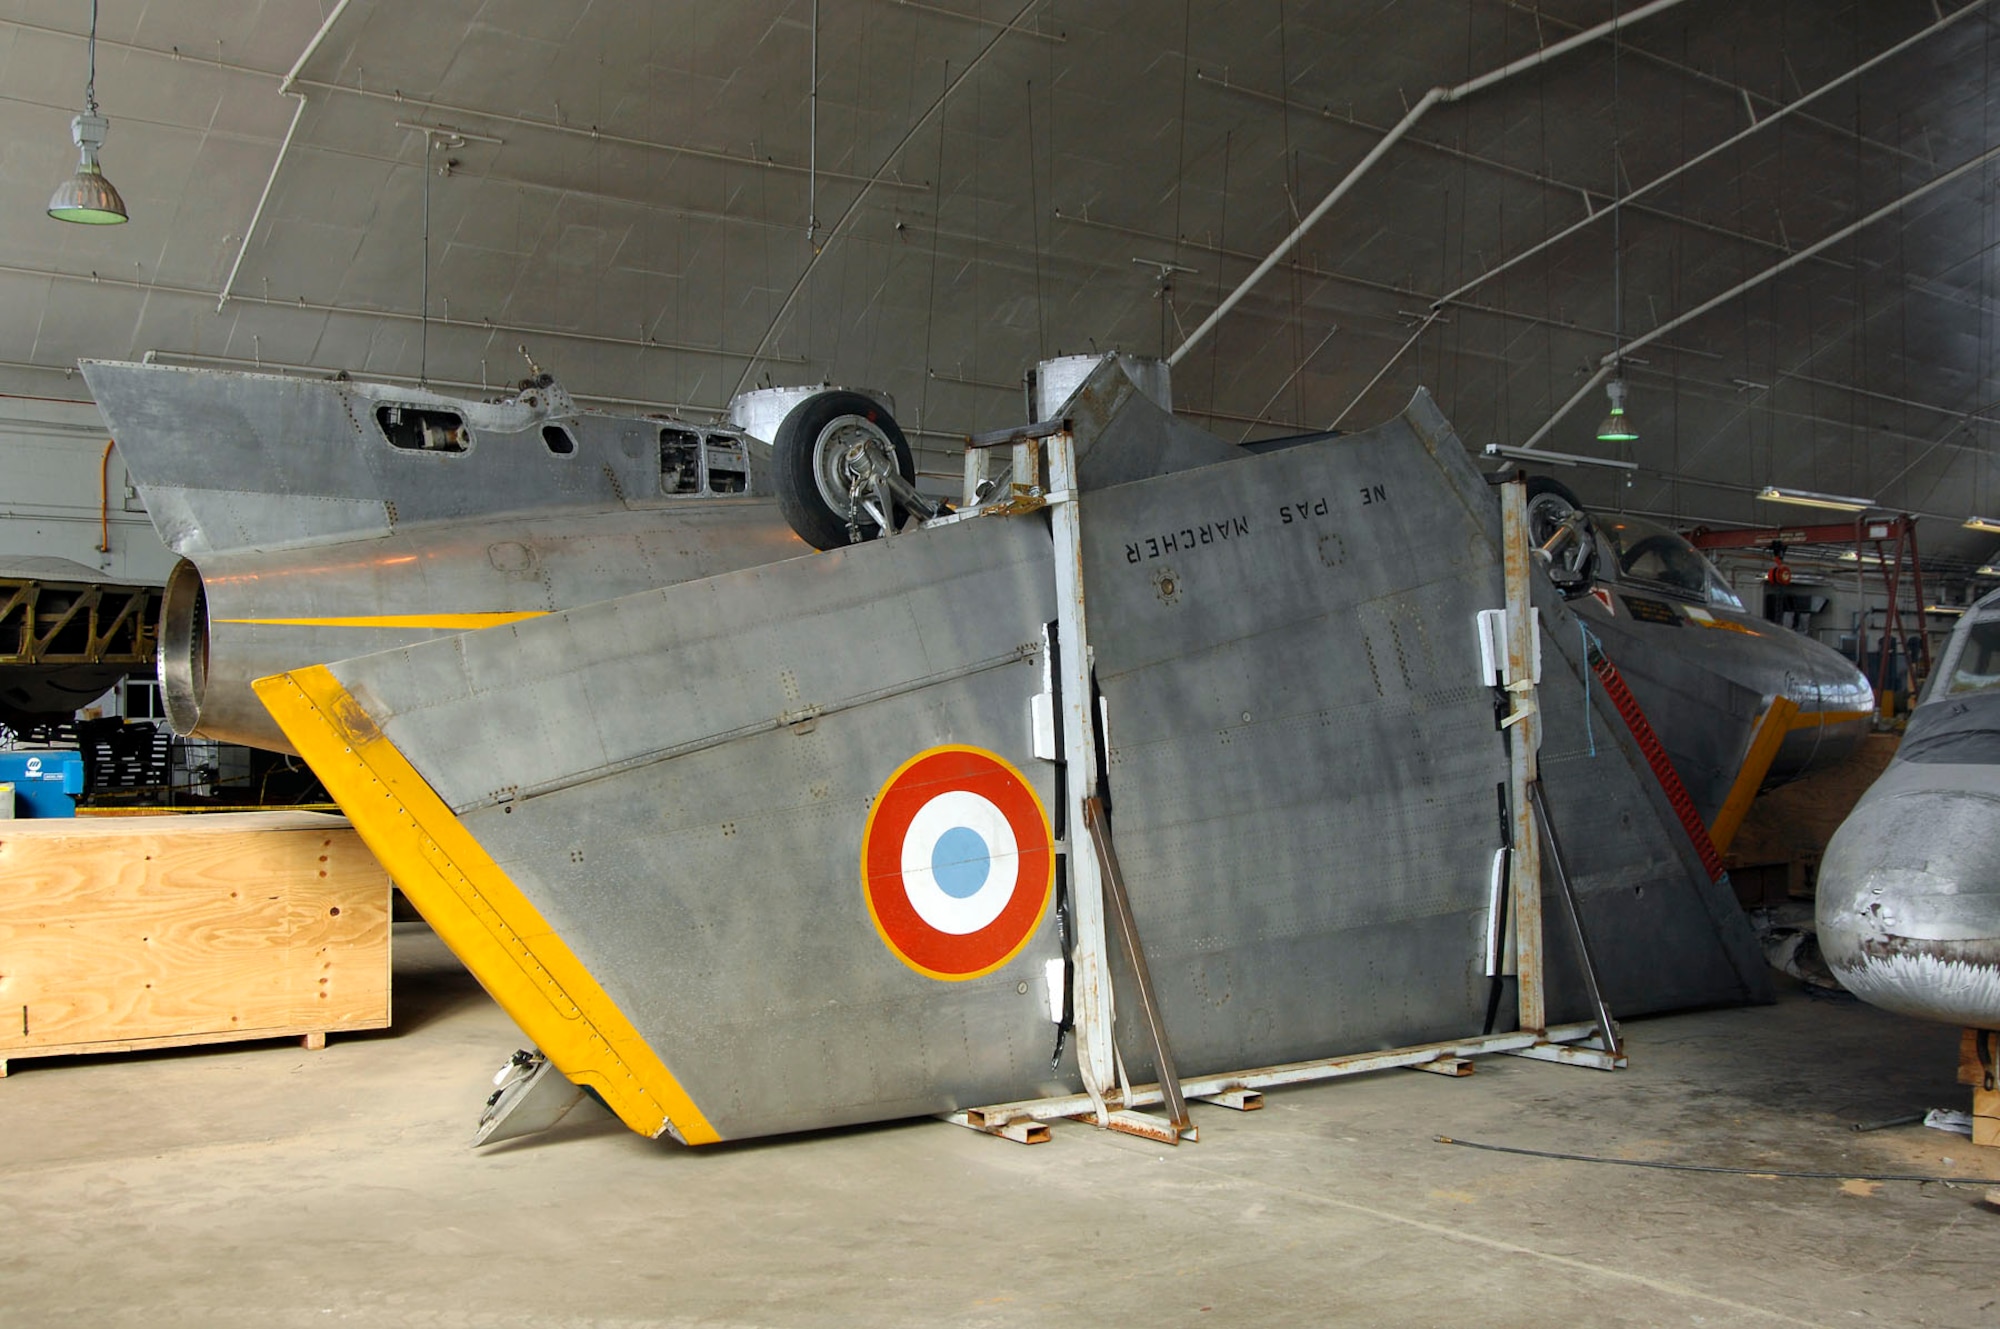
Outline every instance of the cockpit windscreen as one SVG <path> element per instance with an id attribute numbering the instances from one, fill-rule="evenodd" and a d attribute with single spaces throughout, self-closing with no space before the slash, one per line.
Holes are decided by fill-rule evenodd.
<path id="1" fill-rule="evenodd" d="M 1966 628 L 1954 657 L 1945 687 L 1946 696 L 2000 689 L 2000 613 L 1977 620 Z"/>
<path id="2" fill-rule="evenodd" d="M 1741 602 L 1706 558 L 1682 537 L 1654 523 L 1623 515 L 1613 520 L 1598 523 L 1615 556 L 1621 580 L 1642 582 L 1678 593 L 1685 597 L 1741 610 Z"/>

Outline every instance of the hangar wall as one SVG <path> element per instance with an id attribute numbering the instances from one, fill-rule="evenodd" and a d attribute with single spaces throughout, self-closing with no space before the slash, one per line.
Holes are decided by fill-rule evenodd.
<path id="1" fill-rule="evenodd" d="M 0 491 L 0 555 L 56 556 L 98 570 L 108 582 L 162 583 L 175 558 L 157 536 L 114 448 L 108 465 L 108 509 L 100 505 L 100 475 L 109 434 L 95 405 L 87 400 L 9 394 L 0 396 L 0 438 L 5 440 L 8 458 Z"/>

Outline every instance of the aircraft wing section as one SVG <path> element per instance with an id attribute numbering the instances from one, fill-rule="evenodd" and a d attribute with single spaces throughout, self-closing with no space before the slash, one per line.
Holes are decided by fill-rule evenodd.
<path id="1" fill-rule="evenodd" d="M 1434 405 L 1421 395 L 1403 417 L 1364 433 L 1088 494 L 1084 548 L 1098 680 L 1107 703 L 1112 825 L 1179 1068 L 1185 1076 L 1301 1060 L 1335 1049 L 1416 1044 L 1482 1029 L 1490 993 L 1483 953 L 1507 761 L 1490 687 L 1480 678 L 1475 613 L 1503 603 L 1499 506 Z M 1767 997 L 1765 968 L 1733 898 L 1709 880 L 1616 711 L 1587 677 L 1578 622 L 1537 577 L 1543 632 L 1541 775 L 1615 1014 Z M 1551 1019 L 1589 1019 L 1574 946 L 1552 901 L 1545 917 Z"/>
<path id="2" fill-rule="evenodd" d="M 261 681 L 260 694 L 412 900 L 565 1075 L 594 1088 L 633 1129 L 697 1142 L 947 1110 L 1032 1092 L 1046 1080 L 1053 1037 L 1043 968 L 1056 955 L 1047 820 L 1054 768 L 1030 756 L 1030 698 L 1043 689 L 1042 625 L 1053 616 L 1050 541 L 1035 521 L 980 521 L 747 571 Z M 943 750 L 942 770 L 905 774 L 964 786 L 1010 817 L 1003 831 L 971 819 L 992 841 L 1012 834 L 1017 857 L 968 889 L 968 868 L 938 867 L 927 903 L 959 951 L 910 916 L 876 918 L 857 869 L 877 797 L 914 757 Z M 900 857 L 914 813 L 902 788 L 880 836 Z M 1011 870 L 1010 909 L 985 922 L 966 910 Z M 973 748 L 1019 776 L 1011 785 L 989 760 L 954 769 L 950 753 Z M 955 826 L 913 832 L 949 846 Z"/>
<path id="3" fill-rule="evenodd" d="M 1238 459 L 1244 450 L 1170 413 L 1151 401 L 1119 364 L 1120 357 L 1111 356 L 1100 365 L 1062 407 L 1076 435 L 1077 468 L 1081 482 L 1088 489 L 1103 489 L 1138 479 Z"/>
<path id="4" fill-rule="evenodd" d="M 962 517 L 903 535 L 261 680 L 258 694 L 413 901 L 565 1075 L 596 1090 L 635 1129 L 698 1143 L 1077 1092 L 1074 1062 L 1051 1063 L 1066 934 L 1056 919 L 1066 799 L 1043 701 L 1079 643 L 1044 635 L 1083 609 L 1101 697 L 1109 820 L 1179 1070 L 1193 1076 L 1481 1033 L 1495 1008 L 1491 871 L 1505 834 L 1506 742 L 1479 660 L 1475 613 L 1502 605 L 1499 503 L 1426 397 L 1369 432 L 1051 497 L 1078 503 L 1080 598 L 1056 603 L 1058 541 L 1044 512 Z M 1746 925 L 1706 875 L 1621 719 L 1588 680 L 1577 621 L 1542 587 L 1544 781 L 1614 1013 L 1760 997 L 1765 979 Z M 1575 945 L 1551 906 L 1544 941 L 1552 1019 L 1587 1016 Z M 1122 1051 L 1138 1081 L 1152 1061 L 1129 1036 Z M 1113 969 L 1124 1010 L 1135 988 Z"/>

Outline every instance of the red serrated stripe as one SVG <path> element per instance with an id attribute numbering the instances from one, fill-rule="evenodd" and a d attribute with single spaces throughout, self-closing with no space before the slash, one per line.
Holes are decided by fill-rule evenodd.
<path id="1" fill-rule="evenodd" d="M 1629 729 L 1685 829 L 1712 881 L 1718 881 L 1724 876 L 1724 865 L 1711 837 L 1650 723 L 1614 665 L 1601 653 L 1592 651 L 1591 666 L 1603 688 Z"/>

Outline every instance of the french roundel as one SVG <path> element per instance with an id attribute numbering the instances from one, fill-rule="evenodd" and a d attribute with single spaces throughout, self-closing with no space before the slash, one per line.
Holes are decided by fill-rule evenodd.
<path id="1" fill-rule="evenodd" d="M 973 747 L 947 746 L 921 752 L 892 774 L 876 797 L 863 835 L 862 872 L 865 896 L 875 926 L 890 950 L 909 967 L 934 978 L 955 982 L 991 973 L 1017 954 L 1039 925 L 1053 890 L 1052 836 L 1046 812 L 1033 789 L 1016 769 L 995 754 Z"/>

